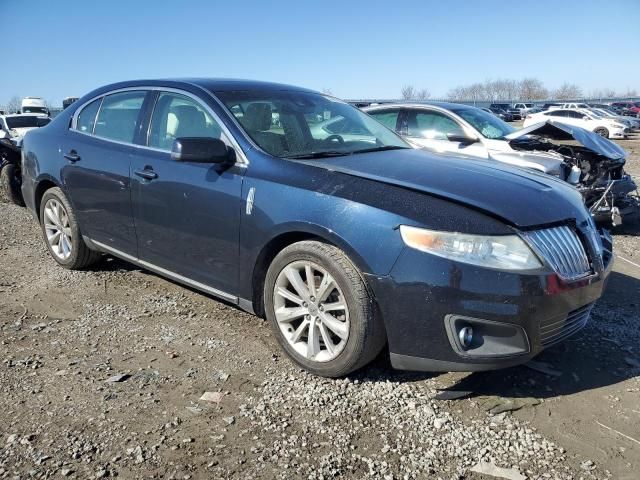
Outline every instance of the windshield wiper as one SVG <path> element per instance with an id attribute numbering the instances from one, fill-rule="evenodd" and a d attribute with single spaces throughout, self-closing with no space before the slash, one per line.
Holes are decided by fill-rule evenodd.
<path id="1" fill-rule="evenodd" d="M 342 156 L 346 156 L 352 154 L 352 152 L 336 151 L 320 151 L 316 152 L 309 152 L 311 153 L 293 155 L 285 156 L 282 158 L 295 159 L 308 159 L 325 158 Z"/>
<path id="2" fill-rule="evenodd" d="M 398 146 L 391 145 L 387 145 L 385 146 L 381 146 L 364 149 L 358 150 L 351 152 L 353 154 L 366 153 L 370 152 L 383 151 L 391 150 L 406 149 L 411 149 L 410 147 Z"/>

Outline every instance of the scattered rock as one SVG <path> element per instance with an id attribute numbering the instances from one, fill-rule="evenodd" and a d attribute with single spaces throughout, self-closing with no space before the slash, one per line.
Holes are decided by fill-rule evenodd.
<path id="1" fill-rule="evenodd" d="M 118 374 L 120 375 L 115 375 L 107 379 L 106 382 L 111 383 L 116 383 L 125 381 L 131 377 L 131 375 L 129 374 Z"/>
<path id="2" fill-rule="evenodd" d="M 438 418 L 434 419 L 433 424 L 436 429 L 441 429 L 445 424 L 449 422 L 449 420 L 448 419 L 443 417 L 444 418 Z"/>
<path id="3" fill-rule="evenodd" d="M 552 365 L 548 364 L 548 363 L 531 360 L 523 365 L 535 371 L 551 376 L 556 376 L 558 377 L 562 375 L 562 372 L 554 369 Z"/>
<path id="4" fill-rule="evenodd" d="M 497 466 L 491 462 L 485 462 L 481 461 L 470 469 L 473 472 L 494 477 L 510 480 L 527 480 L 525 476 L 520 473 L 519 470 L 512 468 L 502 468 Z"/>
<path id="5" fill-rule="evenodd" d="M 204 401 L 215 403 L 220 403 L 224 395 L 223 393 L 219 392 L 205 392 L 200 398 L 199 400 Z"/>
<path id="6" fill-rule="evenodd" d="M 228 425 L 231 425 L 235 423 L 235 417 L 233 416 L 229 416 L 227 417 L 223 417 L 223 421 Z"/>

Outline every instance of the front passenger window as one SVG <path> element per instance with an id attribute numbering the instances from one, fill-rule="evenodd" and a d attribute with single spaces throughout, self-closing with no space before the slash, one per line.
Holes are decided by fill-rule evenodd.
<path id="1" fill-rule="evenodd" d="M 439 140 L 447 140 L 447 134 L 464 135 L 462 128 L 451 118 L 441 113 L 433 111 L 422 111 L 420 112 L 409 112 L 408 125 L 408 135 L 416 137 Z"/>
<path id="2" fill-rule="evenodd" d="M 377 120 L 388 128 L 395 131 L 397 124 L 397 120 L 400 112 L 399 108 L 394 110 L 387 110 L 370 112 L 369 114 Z"/>
<path id="3" fill-rule="evenodd" d="M 177 93 L 161 93 L 157 101 L 152 118 L 148 146 L 166 150 L 170 150 L 175 139 L 183 137 L 204 137 L 220 139 L 222 135 L 221 127 L 203 107 L 191 98 Z"/>

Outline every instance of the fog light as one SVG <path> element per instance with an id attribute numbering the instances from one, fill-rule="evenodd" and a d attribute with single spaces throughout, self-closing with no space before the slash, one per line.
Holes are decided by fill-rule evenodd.
<path id="1" fill-rule="evenodd" d="M 461 344 L 463 348 L 467 348 L 471 346 L 473 338 L 473 327 L 467 326 L 460 329 L 458 336 Z"/>

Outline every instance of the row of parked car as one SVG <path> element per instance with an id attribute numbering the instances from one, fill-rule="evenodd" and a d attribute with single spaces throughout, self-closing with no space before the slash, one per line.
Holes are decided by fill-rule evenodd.
<path id="1" fill-rule="evenodd" d="M 80 270 L 107 253 L 266 317 L 281 347 L 294 362 L 313 373 L 340 377 L 367 364 L 386 347 L 395 368 L 438 371 L 494 369 L 522 363 L 581 329 L 588 321 L 594 302 L 601 296 L 613 259 L 611 237 L 593 221 L 600 217 L 616 221 L 632 180 L 624 173 L 625 152 L 614 143 L 594 133 L 552 118 L 520 131 L 481 109 L 457 104 L 379 105 L 361 110 L 333 97 L 297 87 L 252 81 L 201 79 L 124 82 L 99 88 L 75 102 L 45 127 L 28 130 L 21 143 L 21 199 L 39 224 L 50 255 L 61 267 Z"/>
<path id="2" fill-rule="evenodd" d="M 600 103 L 566 102 L 544 103 L 545 104 L 524 103 L 493 103 L 488 107 L 483 107 L 485 110 L 495 114 L 506 121 L 514 121 L 526 118 L 527 114 L 537 113 L 551 109 L 564 108 L 592 108 L 606 110 L 610 114 L 625 117 L 640 118 L 640 102 L 628 101 L 620 101 L 622 102 Z"/>

